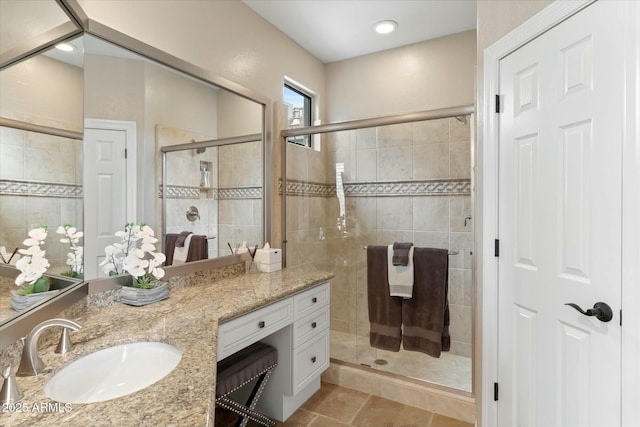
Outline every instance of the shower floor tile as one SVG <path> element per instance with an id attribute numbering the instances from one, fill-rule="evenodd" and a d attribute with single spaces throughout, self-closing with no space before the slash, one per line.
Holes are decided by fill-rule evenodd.
<path id="1" fill-rule="evenodd" d="M 406 351 L 402 349 L 398 352 L 393 352 L 375 349 L 370 346 L 368 337 L 362 337 L 332 330 L 330 334 L 330 354 L 331 358 L 354 364 L 361 364 L 378 370 L 425 381 L 465 391 L 471 392 L 472 372 L 471 358 L 443 352 L 440 358 L 434 358 L 423 353 Z M 378 364 L 384 360 L 387 364 Z"/>

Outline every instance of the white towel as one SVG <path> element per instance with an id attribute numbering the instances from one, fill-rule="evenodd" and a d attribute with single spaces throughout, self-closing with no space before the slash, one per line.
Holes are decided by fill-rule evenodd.
<path id="1" fill-rule="evenodd" d="M 186 263 L 191 239 L 194 234 L 190 234 L 186 237 L 183 248 L 176 246 L 174 250 L 173 265 Z"/>
<path id="2" fill-rule="evenodd" d="M 413 260 L 414 246 L 411 246 L 408 256 L 408 266 L 394 266 L 392 262 L 393 254 L 393 245 L 389 245 L 387 258 L 388 262 L 388 279 L 390 294 L 390 296 L 398 296 L 409 300 L 412 296 L 414 280 L 414 265 Z"/>

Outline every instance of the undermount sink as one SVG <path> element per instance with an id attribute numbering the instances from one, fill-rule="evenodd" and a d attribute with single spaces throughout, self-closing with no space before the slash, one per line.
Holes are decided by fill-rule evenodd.
<path id="1" fill-rule="evenodd" d="M 56 373 L 47 383 L 44 388 L 45 394 L 51 399 L 64 403 L 91 403 L 104 401 L 127 395 L 143 389 L 155 383 L 170 373 L 180 362 L 182 355 L 180 350 L 169 344 L 158 342 L 139 342 L 120 345 L 101 350 L 83 357 L 73 362 Z"/>

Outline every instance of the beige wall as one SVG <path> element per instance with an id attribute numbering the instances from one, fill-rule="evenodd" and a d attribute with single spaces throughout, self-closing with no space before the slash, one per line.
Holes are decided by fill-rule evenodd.
<path id="1" fill-rule="evenodd" d="M 82 88 L 83 74 L 83 69 L 46 57 L 42 54 L 3 70 L 0 74 L 0 84 L 2 88 L 0 95 L 0 109 L 3 117 L 63 129 L 82 132 L 83 126 L 83 92 Z"/>
<path id="2" fill-rule="evenodd" d="M 449 36 L 333 63 L 327 65 L 326 81 L 327 93 L 327 118 L 329 122 L 390 115 L 464 105 L 471 105 L 474 101 L 474 71 L 476 42 L 475 31 L 469 31 Z"/>
<path id="3" fill-rule="evenodd" d="M 324 99 L 324 65 L 301 47 L 278 30 L 240 1 L 213 1 L 185 0 L 177 2 L 148 0 L 122 1 L 78 0 L 81 6 L 90 18 L 189 62 L 199 66 L 269 98 L 273 101 L 282 100 L 282 88 L 285 74 L 319 94 L 320 99 Z"/>

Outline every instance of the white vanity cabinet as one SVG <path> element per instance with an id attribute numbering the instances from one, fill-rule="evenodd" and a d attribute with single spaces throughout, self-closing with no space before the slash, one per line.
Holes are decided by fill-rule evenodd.
<path id="1" fill-rule="evenodd" d="M 285 420 L 320 388 L 320 374 L 329 367 L 329 283 L 326 282 L 219 325 L 218 336 L 218 361 L 257 341 L 262 341 L 276 348 L 278 352 L 278 364 L 258 404 L 259 411 L 281 421 Z"/>

